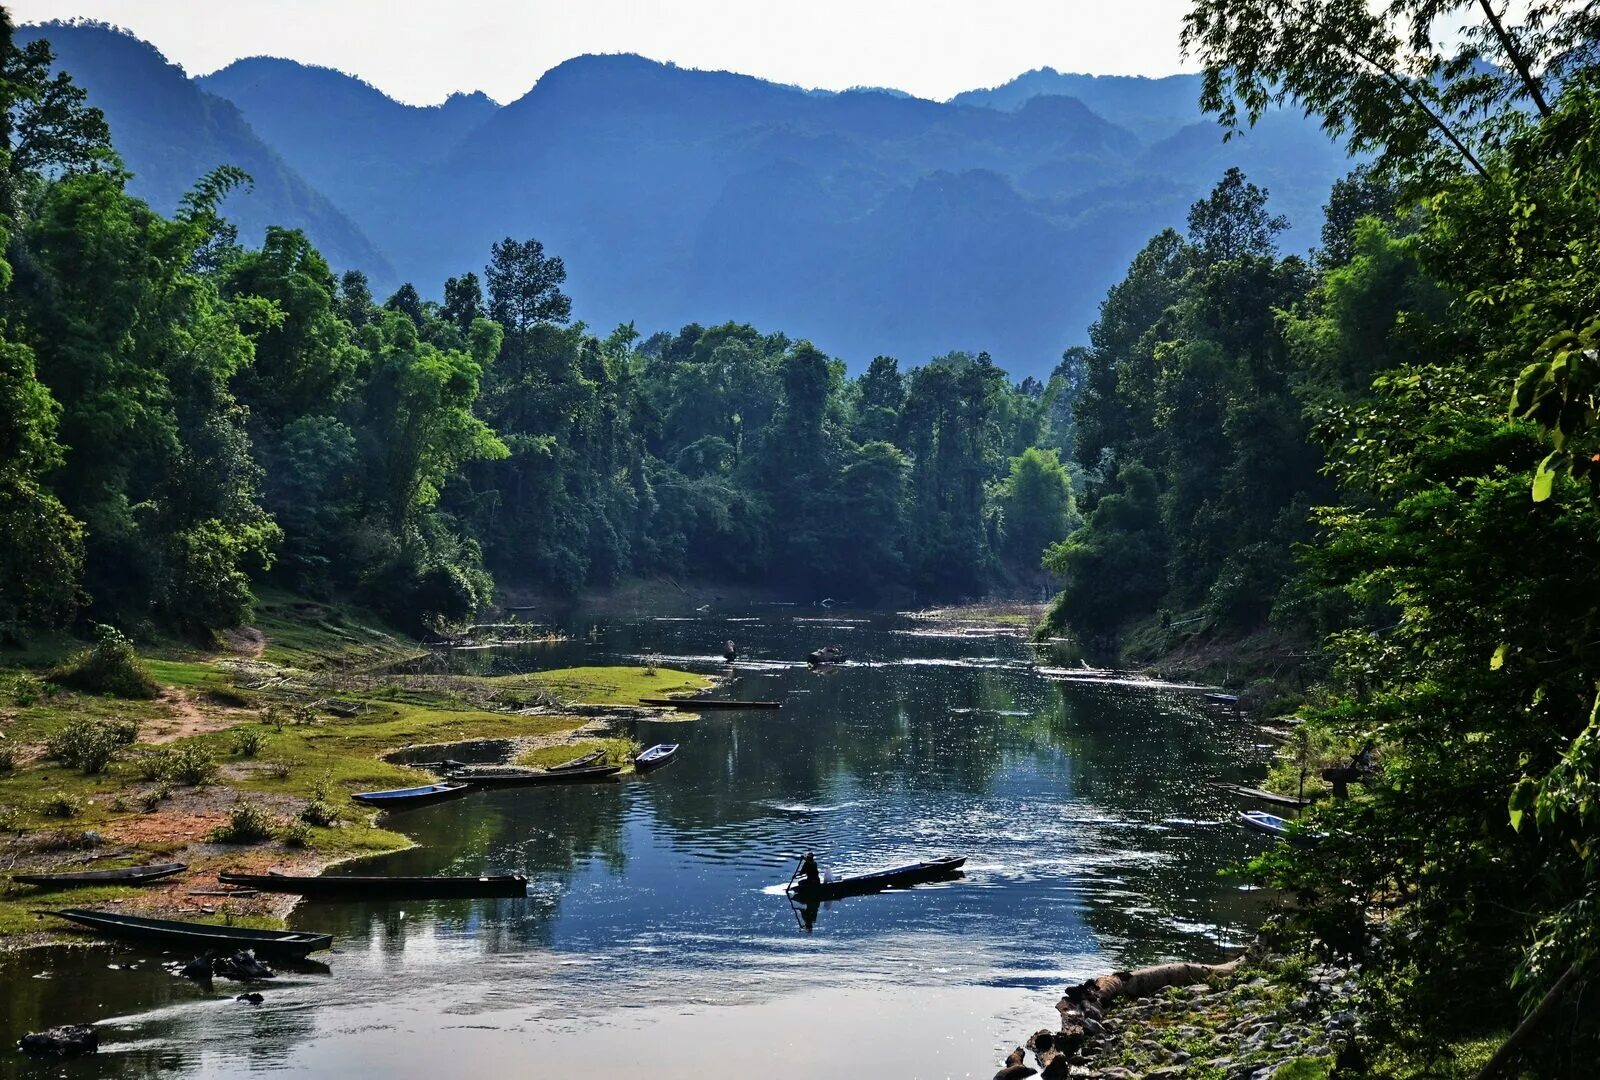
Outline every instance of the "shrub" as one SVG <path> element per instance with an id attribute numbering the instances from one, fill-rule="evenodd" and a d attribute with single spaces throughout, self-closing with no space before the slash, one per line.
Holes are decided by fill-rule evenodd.
<path id="1" fill-rule="evenodd" d="M 187 745 L 173 751 L 168 759 L 170 769 L 164 778 L 188 786 L 202 786 L 210 782 L 216 775 L 216 765 L 211 755 L 198 745 Z"/>
<path id="2" fill-rule="evenodd" d="M 267 724 L 277 733 L 282 734 L 288 721 L 288 713 L 283 705 L 276 703 L 271 703 L 263 709 L 261 714 L 263 723 Z"/>
<path id="3" fill-rule="evenodd" d="M 309 846 L 312 839 L 311 827 L 303 821 L 294 821 L 285 826 L 280 835 L 281 840 L 289 847 L 302 848 Z"/>
<path id="4" fill-rule="evenodd" d="M 0 774 L 13 772 L 16 765 L 16 752 L 14 748 L 8 745 L 0 744 Z"/>
<path id="5" fill-rule="evenodd" d="M 234 754 L 245 757 L 255 757 L 262 748 L 264 740 L 262 732 L 258 729 L 253 727 L 242 727 L 235 730 L 232 747 Z"/>
<path id="6" fill-rule="evenodd" d="M 90 693 L 107 694 L 119 697 L 148 699 L 156 696 L 160 689 L 141 662 L 130 640 L 113 627 L 103 625 L 96 628 L 97 643 L 52 674 L 55 681 Z"/>
<path id="7" fill-rule="evenodd" d="M 12 805 L 0 806 L 0 832 L 20 831 L 22 827 L 22 815 L 20 810 Z"/>
<path id="8" fill-rule="evenodd" d="M 68 819 L 78 816 L 83 810 L 82 800 L 65 792 L 57 791 L 46 797 L 40 805 L 40 813 L 47 817 Z"/>
<path id="9" fill-rule="evenodd" d="M 172 752 L 162 749 L 144 751 L 135 759 L 134 766 L 140 778 L 147 781 L 160 781 L 170 777 L 172 770 Z"/>
<path id="10" fill-rule="evenodd" d="M 163 782 L 155 788 L 145 793 L 141 798 L 141 805 L 145 813 L 152 813 L 159 807 L 160 803 L 170 798 L 172 794 L 171 783 Z"/>
<path id="11" fill-rule="evenodd" d="M 49 694 L 51 687 L 36 676 L 26 672 L 17 672 L 10 676 L 7 692 L 13 704 L 17 706 L 26 707 L 36 704 L 39 700 Z"/>
<path id="12" fill-rule="evenodd" d="M 276 830 L 276 824 L 269 812 L 261 804 L 241 799 L 232 806 L 228 823 L 215 829 L 210 835 L 211 841 L 219 843 L 244 844 L 258 843 L 271 838 Z"/>
<path id="13" fill-rule="evenodd" d="M 340 813 L 332 803 L 317 797 L 307 804 L 301 811 L 299 815 L 300 820 L 306 824 L 321 827 L 334 827 L 340 822 Z"/>
<path id="14" fill-rule="evenodd" d="M 119 748 L 132 743 L 137 736 L 137 727 L 133 722 L 124 720 L 77 719 L 46 739 L 45 757 L 87 774 L 102 773 Z"/>
<path id="15" fill-rule="evenodd" d="M 273 778 L 281 780 L 289 778 L 292 772 L 292 764 L 287 761 L 280 760 L 269 763 L 268 768 L 268 772 Z"/>

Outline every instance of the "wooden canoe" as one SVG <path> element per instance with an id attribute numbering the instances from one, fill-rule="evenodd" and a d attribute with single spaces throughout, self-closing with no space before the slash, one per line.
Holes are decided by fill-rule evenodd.
<path id="1" fill-rule="evenodd" d="M 282 931 L 261 930 L 184 921 L 154 919 L 83 909 L 66 909 L 42 913 L 67 920 L 111 936 L 172 948 L 199 951 L 253 949 L 258 956 L 302 957 L 311 952 L 332 947 L 332 935 Z"/>
<path id="2" fill-rule="evenodd" d="M 467 784 L 456 782 L 447 782 L 410 788 L 352 794 L 351 798 L 364 804 L 392 810 L 427 805 L 463 795 L 469 791 Z"/>
<path id="3" fill-rule="evenodd" d="M 342 898 L 366 900 L 498 897 L 518 897 L 526 895 L 528 879 L 520 874 L 473 877 L 394 877 L 341 875 L 319 876 L 297 876 L 271 872 L 264 874 L 225 872 L 217 876 L 222 884 L 243 886 L 267 892 L 289 893 L 316 898 Z"/>
<path id="4" fill-rule="evenodd" d="M 1261 811 L 1244 811 L 1239 813 L 1240 820 L 1247 828 L 1288 841 L 1299 847 L 1307 847 L 1315 843 L 1324 834 L 1302 831 L 1290 832 L 1291 822 L 1287 819 Z"/>
<path id="5" fill-rule="evenodd" d="M 622 770 L 620 765 L 595 765 L 563 770 L 535 770 L 457 773 L 450 776 L 451 781 L 478 787 L 491 788 L 592 782 L 609 779 Z"/>
<path id="6" fill-rule="evenodd" d="M 634 758 L 636 771 L 643 772 L 664 766 L 674 760 L 679 748 L 679 744 L 657 744 L 643 751 Z"/>
<path id="7" fill-rule="evenodd" d="M 1312 800 L 1294 797 L 1243 785 L 1223 782 L 1217 782 L 1214 786 L 1228 793 L 1270 804 L 1299 809 L 1310 805 Z"/>
<path id="8" fill-rule="evenodd" d="M 548 771 L 554 772 L 571 770 L 585 767 L 599 763 L 605 757 L 606 751 L 598 750 L 560 764 L 549 766 Z"/>
<path id="9" fill-rule="evenodd" d="M 773 701 L 746 701 L 722 699 L 662 698 L 643 698 L 641 704 L 658 707 L 668 707 L 688 711 L 733 710 L 775 710 L 782 708 L 782 703 Z"/>
<path id="10" fill-rule="evenodd" d="M 872 872 L 824 881 L 813 887 L 802 881 L 793 884 L 786 889 L 795 900 L 806 903 L 875 892 L 958 877 L 967 857 L 948 857 L 940 859 L 909 864 Z"/>
<path id="11" fill-rule="evenodd" d="M 186 869 L 186 863 L 167 863 L 94 871 L 11 875 L 11 879 L 14 883 L 54 888 L 68 888 L 84 886 L 115 884 L 131 885 L 160 880 L 180 873 Z"/>

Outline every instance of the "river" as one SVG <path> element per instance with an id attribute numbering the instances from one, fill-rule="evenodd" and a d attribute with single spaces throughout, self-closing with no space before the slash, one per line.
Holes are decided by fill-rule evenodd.
<path id="1" fill-rule="evenodd" d="M 1244 941 L 1265 914 L 1263 897 L 1218 874 L 1259 845 L 1232 821 L 1234 807 L 1209 781 L 1259 779 L 1271 752 L 1254 726 L 1207 707 L 1193 688 L 1069 682 L 1041 675 L 1018 639 L 958 632 L 891 614 L 769 606 L 661 616 L 572 617 L 572 642 L 456 655 L 463 670 L 502 672 L 632 662 L 649 650 L 664 664 L 720 673 L 722 641 L 736 640 L 742 659 L 719 696 L 782 701 L 781 712 L 710 713 L 696 722 L 638 722 L 638 741 L 682 743 L 677 761 L 650 775 L 611 784 L 482 793 L 392 817 L 420 846 L 360 867 L 370 873 L 522 872 L 532 880 L 528 899 L 301 905 L 290 925 L 336 935 L 329 974 L 280 976 L 257 1007 L 234 1003 L 232 983 L 208 993 L 163 971 L 156 956 L 133 949 L 46 949 L 0 958 L 1 1020 L 8 1043 L 29 1024 L 101 1021 L 101 1054 L 47 1067 L 0 1057 L 3 1075 L 179 1074 L 198 1077 L 263 1072 L 349 1077 L 490 1072 L 540 1076 L 642 1070 L 653 1077 L 991 1076 L 1006 1050 L 1048 1022 L 1064 984 L 1109 970 L 1172 958 L 1207 960 Z M 966 877 L 954 882 L 824 904 L 810 928 L 778 889 L 807 848 L 834 871 L 867 869 L 946 854 L 967 855 Z M 799 658 L 830 641 L 847 648 L 850 664 L 814 672 Z"/>

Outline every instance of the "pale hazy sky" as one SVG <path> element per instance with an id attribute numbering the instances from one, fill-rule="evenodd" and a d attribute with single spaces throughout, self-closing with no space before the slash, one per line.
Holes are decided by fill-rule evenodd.
<path id="1" fill-rule="evenodd" d="M 1189 0 L 430 0 L 10 0 L 17 23 L 87 17 L 122 26 L 151 42 L 192 75 L 206 74 L 242 56 L 274 55 L 349 71 L 404 102 L 435 103 L 454 90 L 482 90 L 503 102 L 519 97 L 550 67 L 584 52 L 632 52 L 689 67 L 731 70 L 810 87 L 888 86 L 940 100 L 964 89 L 997 84 L 1040 65 L 1092 73 L 1165 75 L 1183 70 L 1177 32 Z"/>

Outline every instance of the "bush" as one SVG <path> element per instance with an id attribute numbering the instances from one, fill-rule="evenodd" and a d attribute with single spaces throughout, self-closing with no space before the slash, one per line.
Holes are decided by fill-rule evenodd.
<path id="1" fill-rule="evenodd" d="M 172 776 L 172 752 L 162 749 L 144 751 L 136 758 L 134 766 L 140 778 L 147 781 L 162 781 Z"/>
<path id="2" fill-rule="evenodd" d="M 312 832 L 310 826 L 303 821 L 294 821 L 285 826 L 280 835 L 281 840 L 289 847 L 302 848 L 310 846 L 312 838 Z"/>
<path id="3" fill-rule="evenodd" d="M 83 810 L 82 800 L 65 792 L 58 791 L 45 798 L 40 806 L 40 813 L 47 817 L 68 819 L 78 816 Z"/>
<path id="4" fill-rule="evenodd" d="M 257 755 L 263 746 L 264 740 L 263 734 L 259 729 L 251 727 L 242 727 L 235 730 L 232 747 L 234 754 L 245 757 L 253 757 Z"/>
<path id="5" fill-rule="evenodd" d="M 292 772 L 292 763 L 280 760 L 269 763 L 267 772 L 274 778 L 281 780 L 289 778 Z"/>
<path id="6" fill-rule="evenodd" d="M 172 794 L 171 783 L 163 782 L 155 788 L 145 793 L 141 798 L 141 805 L 145 813 L 153 813 L 162 802 L 170 798 Z"/>
<path id="7" fill-rule="evenodd" d="M 0 744 L 0 774 L 13 772 L 16 765 L 16 752 L 14 748 L 8 745 Z"/>
<path id="8" fill-rule="evenodd" d="M 10 676 L 6 692 L 14 705 L 21 707 L 30 707 L 50 693 L 51 687 L 38 677 L 26 672 L 17 672 Z"/>
<path id="9" fill-rule="evenodd" d="M 22 831 L 22 815 L 20 810 L 12 805 L 0 806 L 0 832 Z"/>
<path id="10" fill-rule="evenodd" d="M 52 675 L 55 681 L 82 691 L 126 698 L 147 699 L 157 696 L 159 688 L 142 663 L 129 639 L 113 627 L 101 625 L 96 628 L 97 642 L 93 648 L 79 655 Z"/>
<path id="11" fill-rule="evenodd" d="M 214 779 L 216 772 L 216 765 L 211 755 L 198 745 L 187 745 L 172 752 L 168 758 L 169 770 L 164 778 L 188 786 L 202 786 Z"/>
<path id="12" fill-rule="evenodd" d="M 276 823 L 268 811 L 258 803 L 242 800 L 235 803 L 231 810 L 228 824 L 219 827 L 210 834 L 210 840 L 217 843 L 246 844 L 258 843 L 271 838 L 276 830 Z"/>
<path id="13" fill-rule="evenodd" d="M 79 719 L 71 722 L 65 727 L 47 738 L 45 746 L 45 757 L 87 774 L 96 774 L 103 771 L 121 747 L 131 744 L 137 738 L 137 725 L 125 720 Z"/>

